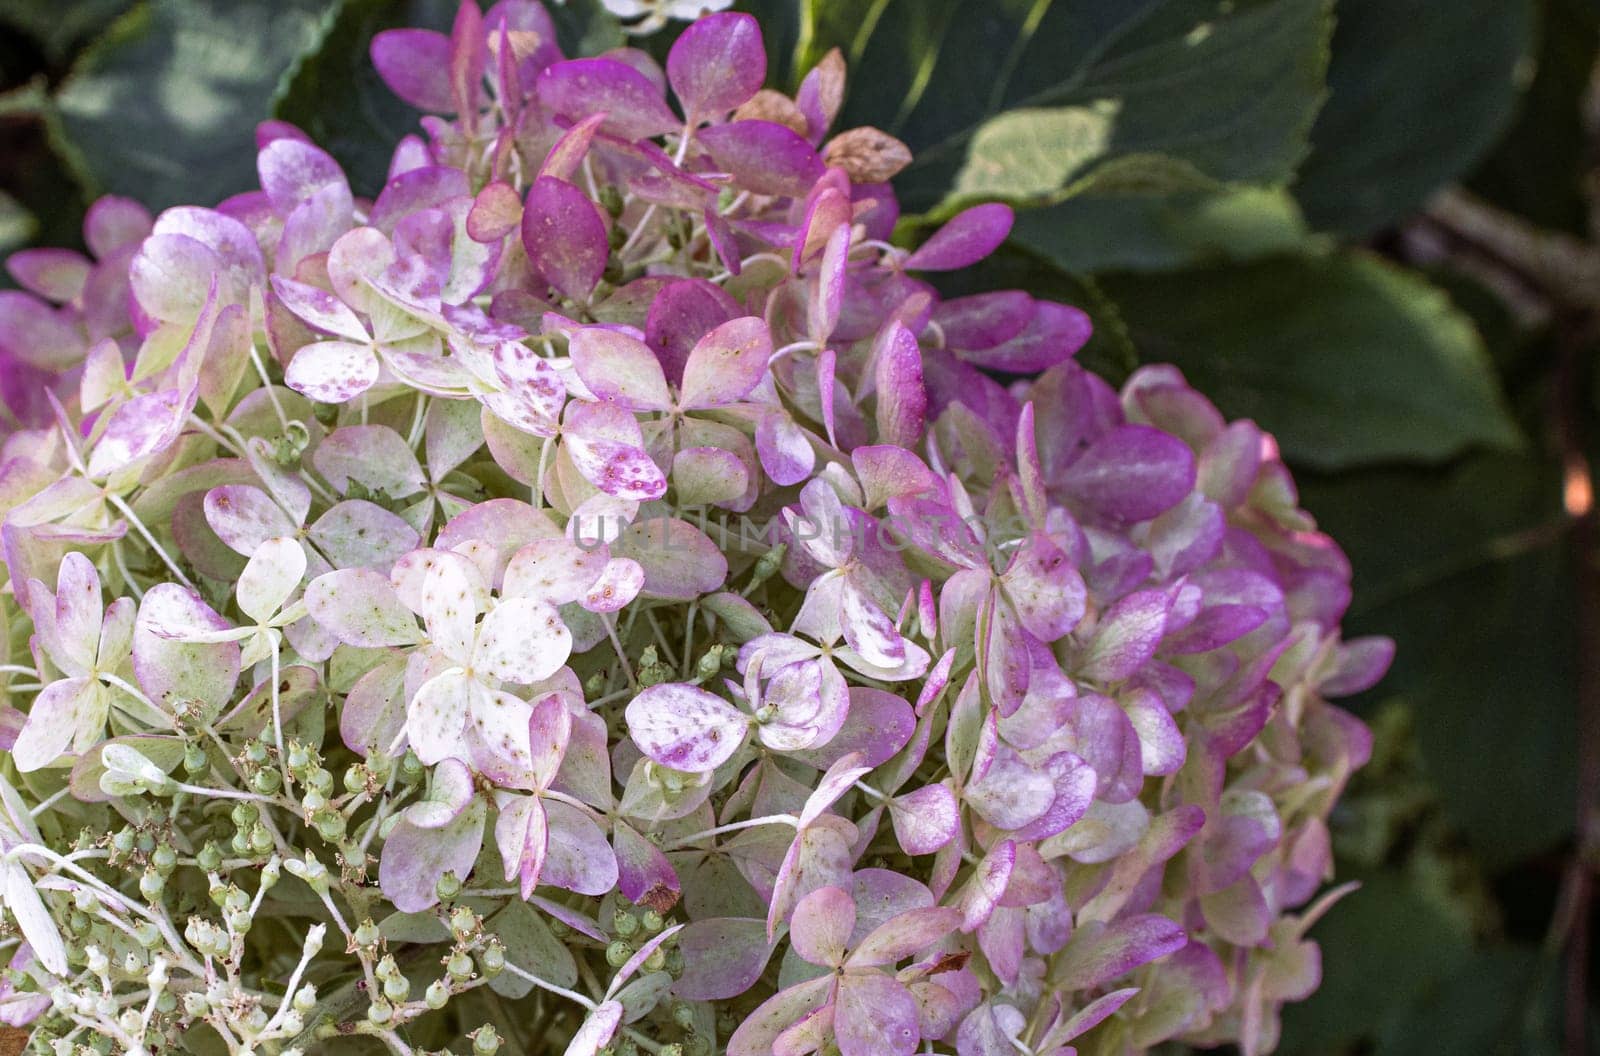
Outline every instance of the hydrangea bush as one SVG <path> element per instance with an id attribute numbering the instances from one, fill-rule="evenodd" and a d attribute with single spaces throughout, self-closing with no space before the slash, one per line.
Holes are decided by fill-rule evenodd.
<path id="1" fill-rule="evenodd" d="M 1168 1040 L 1272 1050 L 1279 1007 L 1317 987 L 1320 953 L 1305 931 L 1333 900 L 1327 816 L 1370 747 L 1363 725 L 1326 700 L 1372 685 L 1393 652 L 1386 640 L 1340 641 L 1349 565 L 1303 511 L 1270 435 L 1224 418 L 1172 368 L 1141 368 L 1118 392 L 1072 360 L 1091 332 L 1084 312 L 1012 289 L 943 300 L 926 277 L 975 264 L 1007 238 L 1012 213 L 1000 204 L 962 211 L 913 250 L 892 242 L 904 145 L 872 127 L 830 132 L 846 79 L 837 53 L 806 74 L 793 98 L 766 88 L 761 27 L 747 14 L 712 13 L 681 33 L 662 68 L 637 49 L 566 60 L 538 3 L 506 0 L 485 14 L 467 0 L 451 33 L 386 31 L 371 51 L 384 82 L 426 114 L 374 201 L 356 198 L 338 164 L 295 128 L 269 121 L 258 129 L 260 191 L 152 217 L 131 200 L 101 199 L 85 221 L 89 252 L 27 250 L 8 261 L 24 292 L 0 293 L 6 647 L 0 878 L 8 953 L 0 1020 L 31 1030 L 36 1053 L 498 1052 L 680 1056 L 1136 1053 Z M 649 20 L 701 5 L 636 4 Z"/>

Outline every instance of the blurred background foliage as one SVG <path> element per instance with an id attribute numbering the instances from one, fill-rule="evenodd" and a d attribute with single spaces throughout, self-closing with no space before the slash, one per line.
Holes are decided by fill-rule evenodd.
<path id="1" fill-rule="evenodd" d="M 746 0 L 763 21 L 781 88 L 831 47 L 842 48 L 854 76 L 840 128 L 871 123 L 906 140 L 919 159 L 897 182 L 906 210 L 903 237 L 973 201 L 1002 199 L 1020 207 L 1012 243 L 954 293 L 1016 284 L 1087 307 L 1099 329 L 1084 358 L 1115 381 L 1142 361 L 1174 361 L 1230 415 L 1252 417 L 1277 434 L 1312 512 L 1347 549 L 1356 569 L 1350 632 L 1393 634 L 1400 646 L 1393 673 L 1357 706 L 1376 731 L 1376 753 L 1335 820 L 1341 871 L 1364 885 L 1317 928 L 1326 967 L 1322 991 L 1287 1014 L 1283 1051 L 1296 1054 L 1567 1053 L 1598 1051 L 1591 881 L 1600 850 L 1595 801 L 1600 725 L 1600 602 L 1590 459 L 1600 453 L 1596 310 L 1600 308 L 1600 92 L 1595 91 L 1600 2 L 1577 0 Z M 98 193 L 130 194 L 154 206 L 213 201 L 253 185 L 253 125 L 271 115 L 297 122 L 340 158 L 360 193 L 380 187 L 391 145 L 418 117 L 385 91 L 366 59 L 372 33 L 395 24 L 448 28 L 453 0 L 0 0 L 0 247 L 78 243 L 83 208 Z M 627 39 L 596 0 L 571 0 L 555 9 L 567 53 L 602 51 Z M 671 32 L 643 44 L 663 55 Z"/>

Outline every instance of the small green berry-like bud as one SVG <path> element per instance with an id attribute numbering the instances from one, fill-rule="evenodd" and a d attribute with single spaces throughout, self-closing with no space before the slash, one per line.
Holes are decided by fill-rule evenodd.
<path id="1" fill-rule="evenodd" d="M 205 996 L 197 992 L 191 991 L 184 994 L 182 999 L 185 1013 L 188 1017 L 197 1018 L 204 1016 L 207 1011 L 207 1002 Z"/>
<path id="2" fill-rule="evenodd" d="M 609 945 L 606 952 L 607 962 L 614 968 L 621 968 L 633 954 L 633 949 L 628 943 L 618 940 Z"/>
<path id="3" fill-rule="evenodd" d="M 307 983 L 301 986 L 294 996 L 293 1007 L 303 1013 L 309 1013 L 315 1008 L 317 1001 L 317 991 L 315 985 Z"/>
<path id="4" fill-rule="evenodd" d="M 493 1026 L 486 1024 L 469 1035 L 473 1041 L 473 1050 L 474 1056 L 495 1056 L 501 1045 L 501 1039 Z"/>
<path id="5" fill-rule="evenodd" d="M 457 951 L 449 957 L 446 967 L 447 973 L 453 978 L 459 981 L 469 980 L 473 972 L 473 963 L 471 957 L 464 952 Z"/>
<path id="6" fill-rule="evenodd" d="M 401 763 L 401 779 L 407 783 L 413 783 L 422 778 L 426 770 L 425 766 L 413 750 L 408 750 Z"/>
<path id="7" fill-rule="evenodd" d="M 449 924 L 450 929 L 454 937 L 459 941 L 465 941 L 471 937 L 479 925 L 478 917 L 469 907 L 460 906 L 451 912 Z"/>
<path id="8" fill-rule="evenodd" d="M 246 760 L 258 766 L 265 764 L 269 757 L 267 746 L 260 739 L 254 739 L 247 743 L 244 753 Z"/>
<path id="9" fill-rule="evenodd" d="M 189 776 L 194 776 L 205 772 L 208 768 L 209 761 L 205 750 L 199 743 L 191 743 L 186 747 L 182 765 Z"/>
<path id="10" fill-rule="evenodd" d="M 665 951 L 657 946 L 646 959 L 644 963 L 644 968 L 646 972 L 657 972 L 661 971 L 665 968 L 666 958 Z"/>
<path id="11" fill-rule="evenodd" d="M 132 829 L 124 827 L 112 836 L 112 847 L 119 854 L 125 855 L 133 853 L 135 843 L 135 837 Z"/>
<path id="12" fill-rule="evenodd" d="M 223 857 L 221 850 L 214 842 L 208 841 L 202 848 L 197 857 L 197 864 L 202 871 L 213 872 L 221 868 Z"/>
<path id="13" fill-rule="evenodd" d="M 672 1012 L 674 1020 L 681 1029 L 688 1030 L 693 1027 L 695 1018 L 693 1008 L 685 1002 L 675 1002 Z"/>
<path id="14" fill-rule="evenodd" d="M 257 853 L 263 854 L 272 849 L 273 841 L 270 833 L 263 825 L 257 824 L 251 828 L 249 840 L 251 849 Z"/>
<path id="15" fill-rule="evenodd" d="M 633 914 L 619 908 L 613 915 L 613 929 L 619 937 L 628 938 L 636 934 L 639 928 L 639 918 Z"/>
<path id="16" fill-rule="evenodd" d="M 374 971 L 378 979 L 385 980 L 400 976 L 400 972 L 394 957 L 390 954 L 385 954 L 376 965 Z"/>
<path id="17" fill-rule="evenodd" d="M 356 928 L 353 933 L 354 940 L 358 946 L 369 948 L 376 946 L 381 936 L 380 932 L 376 924 L 369 918 L 361 922 Z"/>
<path id="18" fill-rule="evenodd" d="M 363 766 L 359 764 L 353 764 L 346 769 L 343 778 L 343 784 L 347 792 L 356 793 L 365 789 L 369 771 Z"/>
<path id="19" fill-rule="evenodd" d="M 719 644 L 713 646 L 699 658 L 696 667 L 696 673 L 700 681 L 706 681 L 712 679 L 721 671 L 723 647 Z"/>
<path id="20" fill-rule="evenodd" d="M 435 980 L 428 987 L 425 993 L 424 1000 L 428 1008 L 436 1011 L 444 1008 L 448 1002 L 450 995 L 449 986 L 442 980 Z"/>
<path id="21" fill-rule="evenodd" d="M 164 844 L 157 847 L 151 857 L 151 863 L 155 869 L 164 875 L 168 875 L 175 869 L 177 862 L 177 855 L 171 846 Z"/>
<path id="22" fill-rule="evenodd" d="M 384 1026 L 392 1020 L 394 1012 L 393 1006 L 387 1001 L 380 998 L 375 1000 L 370 1004 L 367 1015 L 368 1020 L 377 1026 Z"/>
<path id="23" fill-rule="evenodd" d="M 346 820 L 343 814 L 332 810 L 327 810 L 317 814 L 313 820 L 314 825 L 320 835 L 329 842 L 337 842 L 344 837 L 346 829 Z"/>
<path id="24" fill-rule="evenodd" d="M 165 881 L 161 874 L 152 867 L 145 870 L 140 879 L 139 886 L 141 894 L 147 901 L 154 901 L 159 899 L 165 887 Z"/>
<path id="25" fill-rule="evenodd" d="M 652 934 L 660 932 L 665 926 L 665 921 L 663 917 L 657 910 L 648 909 L 641 915 L 641 922 L 644 928 Z"/>
<path id="26" fill-rule="evenodd" d="M 281 787 L 282 782 L 278 771 L 268 768 L 263 768 L 255 773 L 250 780 L 251 789 L 260 795 L 274 795 Z"/>
<path id="27" fill-rule="evenodd" d="M 481 970 L 486 977 L 492 977 L 499 974 L 505 967 L 506 960 L 504 947 L 497 941 L 493 941 L 481 952 L 479 960 Z"/>
<path id="28" fill-rule="evenodd" d="M 441 901 L 452 901 L 459 895 L 462 887 L 461 881 L 453 871 L 446 871 L 437 882 L 435 892 Z M 454 915 L 452 915 L 452 928 L 454 928 Z"/>
<path id="29" fill-rule="evenodd" d="M 403 975 L 397 973 L 383 982 L 383 994 L 390 1001 L 397 1003 L 403 1002 L 409 997 L 410 985 Z"/>

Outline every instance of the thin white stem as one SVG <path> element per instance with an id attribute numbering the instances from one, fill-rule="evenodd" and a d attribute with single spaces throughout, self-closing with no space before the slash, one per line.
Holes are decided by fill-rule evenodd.
<path id="1" fill-rule="evenodd" d="M 727 833 L 771 824 L 784 824 L 795 828 L 799 828 L 799 820 L 795 815 L 779 814 L 730 823 L 679 838 L 672 842 L 663 849 L 674 849 L 700 840 Z"/>
<path id="2" fill-rule="evenodd" d="M 539 988 L 572 1001 L 591 1011 L 597 1007 L 593 1001 L 581 994 L 549 982 L 521 968 L 507 959 L 504 966 L 505 970 Z"/>
<path id="3" fill-rule="evenodd" d="M 152 548 L 168 568 L 184 586 L 191 590 L 195 589 L 193 584 L 129 506 L 119 495 L 107 492 L 106 499 L 121 513 Z"/>

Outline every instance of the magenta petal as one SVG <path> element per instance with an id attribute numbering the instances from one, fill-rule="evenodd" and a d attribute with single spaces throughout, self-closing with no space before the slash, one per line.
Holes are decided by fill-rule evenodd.
<path id="1" fill-rule="evenodd" d="M 688 27 L 673 45 L 667 59 L 666 72 L 674 92 L 690 117 L 702 119 L 731 111 L 750 99 L 761 88 L 766 76 L 767 62 L 759 23 L 751 15 L 726 12 L 702 18 Z"/>
<path id="2" fill-rule="evenodd" d="M 921 437 L 928 408 L 928 398 L 923 379 L 921 350 L 914 335 L 900 322 L 894 321 L 875 343 L 875 381 L 877 389 L 876 422 L 881 443 L 899 448 L 914 448 Z"/>
<path id="3" fill-rule="evenodd" d="M 418 109 L 438 113 L 452 113 L 455 108 L 450 85 L 450 39 L 440 32 L 422 29 L 397 29 L 382 31 L 373 37 L 370 48 L 373 65 L 385 83 L 397 96 Z"/>
<path id="4" fill-rule="evenodd" d="M 1182 948 L 1187 941 L 1183 928 L 1167 918 L 1153 914 L 1124 918 L 1108 926 L 1093 921 L 1080 928 L 1055 964 L 1053 981 L 1065 990 L 1085 990 L 1100 986 L 1142 965 Z"/>
<path id="5" fill-rule="evenodd" d="M 1337 654 L 1338 666 L 1334 675 L 1323 682 L 1320 688 L 1324 695 L 1331 698 L 1350 696 L 1370 688 L 1380 680 L 1387 671 L 1394 658 L 1395 644 L 1392 639 L 1381 637 L 1364 637 L 1344 643 Z"/>
<path id="6" fill-rule="evenodd" d="M 81 254 L 69 249 L 41 248 L 18 251 L 6 259 L 6 268 L 19 285 L 51 301 L 62 303 L 75 299 L 82 292 L 90 274 L 91 263 Z"/>
<path id="7" fill-rule="evenodd" d="M 664 914 L 675 905 L 681 892 L 681 886 L 675 871 L 661 850 L 626 823 L 617 820 L 614 824 L 614 838 L 621 893 L 631 901 Z"/>
<path id="8" fill-rule="evenodd" d="M 607 130 L 631 140 L 644 139 L 677 129 L 681 125 L 661 97 L 659 89 L 642 73 L 623 62 L 608 58 L 588 58 L 558 62 L 543 71 L 538 78 L 537 89 L 540 102 L 556 114 L 576 121 L 598 113 L 607 114 L 604 126 Z"/>
<path id="9" fill-rule="evenodd" d="M 528 192 L 521 223 L 521 237 L 531 265 L 547 283 L 574 300 L 586 300 L 604 272 L 610 253 L 606 223 L 598 208 L 574 184 L 542 175 Z"/>
<path id="10" fill-rule="evenodd" d="M 368 220 L 371 226 L 387 233 L 393 233 L 402 220 L 415 213 L 442 207 L 456 199 L 471 195 L 471 186 L 465 173 L 453 167 L 429 165 L 407 171 L 392 178 L 385 184 L 370 212 Z"/>
<path id="11" fill-rule="evenodd" d="M 696 343 L 684 367 L 680 404 L 685 409 L 704 409 L 728 405 L 745 398 L 764 376 L 773 351 L 771 337 L 766 323 L 758 317 L 746 316 L 717 326 Z"/>
<path id="12" fill-rule="evenodd" d="M 84 230 L 85 239 L 91 251 L 97 259 L 104 259 L 118 250 L 135 244 L 148 235 L 153 225 L 153 218 L 143 205 L 131 199 L 113 196 L 105 196 L 98 199 L 89 209 L 85 217 Z"/>
<path id="13" fill-rule="evenodd" d="M 738 187 L 760 194 L 804 198 L 826 169 L 813 146 L 786 126 L 760 120 L 747 120 L 701 129 L 696 138 L 709 152 L 718 167 L 732 174 Z"/>
<path id="14" fill-rule="evenodd" d="M 347 186 L 345 175 L 331 156 L 319 148 L 308 143 L 292 139 L 278 139 L 268 144 L 258 155 L 257 164 L 262 186 L 277 213 L 287 215 L 302 201 L 328 186 Z"/>
<path id="15" fill-rule="evenodd" d="M 1196 470 L 1194 455 L 1188 446 L 1172 435 L 1144 426 L 1122 426 L 1097 439 L 1065 472 L 1062 482 L 1069 496 L 1087 508 L 1120 522 L 1129 523 L 1152 519 L 1181 500 L 1194 486 Z"/>
<path id="16" fill-rule="evenodd" d="M 1034 318 L 1036 309 L 1034 299 L 1023 290 L 1005 290 L 946 300 L 935 308 L 932 317 L 942 333 L 946 347 L 957 350 L 977 350 L 993 348 L 1018 336 Z"/>
<path id="17" fill-rule="evenodd" d="M 669 385 L 682 385 L 684 367 L 695 344 L 711 330 L 741 314 L 740 306 L 722 288 L 702 279 L 685 279 L 670 282 L 660 288 L 651 302 L 645 326 L 647 343 L 656 351 Z"/>
<path id="18" fill-rule="evenodd" d="M 1013 210 L 1000 202 L 971 207 L 949 221 L 906 260 L 905 265 L 910 270 L 946 271 L 964 268 L 985 258 L 1001 245 L 1009 234 L 1014 218 Z"/>
<path id="19" fill-rule="evenodd" d="M 986 369 L 1021 374 L 1045 370 L 1070 358 L 1088 342 L 1093 330 L 1089 317 L 1078 308 L 1049 302 L 1039 302 L 1030 323 L 1016 336 L 1001 343 L 979 349 L 957 347 L 959 358 Z"/>

